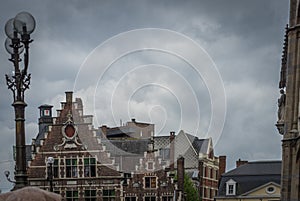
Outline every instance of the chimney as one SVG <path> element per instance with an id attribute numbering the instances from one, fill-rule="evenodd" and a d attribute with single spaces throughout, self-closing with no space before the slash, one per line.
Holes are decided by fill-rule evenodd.
<path id="1" fill-rule="evenodd" d="M 106 125 L 102 125 L 100 128 L 102 132 L 103 136 L 101 137 L 107 137 L 107 129 L 108 129 Z"/>
<path id="2" fill-rule="evenodd" d="M 226 172 L 226 156 L 219 156 L 219 167 L 218 176 L 218 180 L 220 179 L 222 174 Z"/>
<path id="3" fill-rule="evenodd" d="M 179 156 L 179 158 L 177 160 L 177 176 L 178 190 L 182 192 L 183 194 L 184 190 L 184 172 L 185 174 L 184 165 L 184 158 L 183 156 Z"/>
<path id="4" fill-rule="evenodd" d="M 175 149 L 175 144 L 174 146 L 175 140 L 174 142 L 175 138 L 175 133 L 176 132 L 172 131 L 170 133 L 170 139 L 169 137 L 170 141 L 170 170 L 173 171 L 174 169 L 174 165 Z"/>
<path id="5" fill-rule="evenodd" d="M 71 91 L 67 91 L 69 92 L 65 92 L 66 96 L 66 105 L 71 106 L 72 104 L 73 97 L 72 99 L 73 92 Z"/>
<path id="6" fill-rule="evenodd" d="M 240 167 L 240 166 L 248 163 L 248 161 L 239 159 L 240 160 L 236 161 L 236 168 Z"/>
<path id="7" fill-rule="evenodd" d="M 204 166 L 204 164 L 202 160 L 200 160 L 198 164 L 198 169 L 199 173 L 198 176 L 199 181 L 199 185 L 198 189 L 199 197 L 202 198 L 203 194 L 204 179 L 203 178 L 204 174 L 203 176 Z"/>

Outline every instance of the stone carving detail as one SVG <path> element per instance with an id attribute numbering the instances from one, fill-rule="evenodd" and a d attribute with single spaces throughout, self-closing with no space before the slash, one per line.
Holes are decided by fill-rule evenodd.
<path id="1" fill-rule="evenodd" d="M 60 150 L 60 147 L 62 147 L 66 149 L 70 149 L 75 148 L 78 146 L 81 146 L 82 144 L 78 142 L 78 129 L 76 125 L 74 124 L 72 115 L 70 111 L 69 110 L 68 116 L 67 114 L 68 119 L 64 124 L 62 127 L 62 133 L 64 137 L 63 140 L 62 144 L 56 145 L 54 146 L 54 150 L 56 151 Z"/>

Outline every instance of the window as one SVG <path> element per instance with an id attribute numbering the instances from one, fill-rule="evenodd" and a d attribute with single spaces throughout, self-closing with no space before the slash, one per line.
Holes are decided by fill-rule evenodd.
<path id="1" fill-rule="evenodd" d="M 275 193 L 276 190 L 274 186 L 270 186 L 266 188 L 266 192 L 269 194 L 271 194 Z"/>
<path id="2" fill-rule="evenodd" d="M 162 199 L 162 201 L 173 201 L 173 196 L 163 196 Z"/>
<path id="3" fill-rule="evenodd" d="M 159 149 L 159 156 L 162 157 L 163 160 L 167 160 L 170 159 L 170 148 L 161 148 L 163 149 Z"/>
<path id="4" fill-rule="evenodd" d="M 85 201 L 96 201 L 96 196 L 97 198 L 96 194 L 96 190 L 86 190 L 85 189 L 84 194 Z"/>
<path id="5" fill-rule="evenodd" d="M 214 153 L 213 150 L 210 150 L 209 155 L 208 157 L 212 159 L 214 157 Z"/>
<path id="6" fill-rule="evenodd" d="M 148 170 L 153 170 L 153 162 L 148 162 L 148 164 L 147 167 L 148 165 Z"/>
<path id="7" fill-rule="evenodd" d="M 59 174 L 59 170 L 58 163 L 59 160 L 58 159 L 54 159 L 52 166 L 52 173 L 51 170 L 50 165 L 51 164 L 47 163 L 47 173 L 49 179 L 52 174 L 52 178 L 58 178 Z"/>
<path id="8" fill-rule="evenodd" d="M 125 197 L 125 201 L 136 201 L 137 200 L 136 197 Z"/>
<path id="9" fill-rule="evenodd" d="M 84 176 L 87 177 L 95 177 L 96 175 L 96 162 L 95 158 L 84 158 Z"/>
<path id="10" fill-rule="evenodd" d="M 128 178 L 131 178 L 131 173 L 124 173 L 123 185 L 128 185 Z"/>
<path id="11" fill-rule="evenodd" d="M 236 193 L 236 182 L 234 180 L 230 179 L 230 180 L 226 182 L 226 195 L 235 195 Z"/>
<path id="12" fill-rule="evenodd" d="M 46 109 L 44 111 L 44 116 L 50 116 L 50 110 Z"/>
<path id="13" fill-rule="evenodd" d="M 156 201 L 156 197 L 154 196 L 146 196 L 145 199 L 145 201 Z"/>
<path id="14" fill-rule="evenodd" d="M 78 191 L 76 190 L 70 190 L 66 191 L 66 201 L 78 201 Z"/>
<path id="15" fill-rule="evenodd" d="M 207 177 L 210 178 L 211 178 L 210 172 L 211 174 L 211 168 L 207 167 Z"/>
<path id="16" fill-rule="evenodd" d="M 102 198 L 103 196 L 103 201 L 115 201 L 115 190 L 111 189 L 107 190 L 103 190 L 103 195 Z"/>
<path id="17" fill-rule="evenodd" d="M 228 194 L 232 195 L 234 191 L 234 185 L 233 184 L 229 184 L 228 187 Z"/>
<path id="18" fill-rule="evenodd" d="M 68 178 L 72 178 L 77 177 L 77 159 L 66 159 L 66 177 Z"/>
<path id="19" fill-rule="evenodd" d="M 156 188 L 156 177 L 145 177 L 145 188 Z"/>
<path id="20" fill-rule="evenodd" d="M 58 178 L 59 176 L 59 160 L 58 159 L 54 159 L 53 168 L 53 176 L 54 178 Z"/>

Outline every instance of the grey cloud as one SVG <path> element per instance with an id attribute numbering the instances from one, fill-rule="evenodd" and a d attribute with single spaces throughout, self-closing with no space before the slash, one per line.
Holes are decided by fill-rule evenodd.
<path id="1" fill-rule="evenodd" d="M 275 128 L 276 114 L 277 88 L 284 27 L 287 21 L 288 9 L 288 0 L 254 0 L 250 1 L 232 0 L 222 1 L 218 0 L 186 1 L 148 1 L 144 0 L 128 1 L 99 1 L 95 0 L 87 1 L 74 0 L 70 1 L 49 0 L 45 1 L 32 0 L 24 1 L 12 0 L 2 2 L 0 24 L 2 28 L 7 20 L 22 10 L 27 10 L 33 14 L 37 21 L 36 31 L 32 35 L 34 41 L 31 47 L 30 71 L 32 75 L 31 89 L 26 92 L 26 101 L 29 105 L 26 109 L 26 118 L 28 137 L 34 136 L 34 126 L 37 122 L 38 114 L 38 106 L 45 103 L 54 104 L 57 110 L 60 101 L 64 100 L 64 91 L 73 89 L 76 76 L 80 66 L 91 51 L 104 41 L 120 33 L 134 29 L 151 27 L 169 29 L 185 34 L 195 41 L 208 52 L 217 66 L 225 84 L 228 110 L 224 129 L 219 141 L 214 140 L 217 154 L 226 154 L 229 158 L 229 167 L 233 166 L 234 160 L 241 158 L 252 160 L 280 158 L 280 138 Z M 6 150 L 11 150 L 14 124 L 11 92 L 7 88 L 5 83 L 4 74 L 12 71 L 11 65 L 7 60 L 9 56 L 2 45 L 0 49 L 0 76 L 0 91 L 1 95 L 0 110 L 0 129 L 3 134 L 3 140 L 0 144 L 2 154 Z M 198 80 L 188 72 L 179 71 L 181 75 L 186 76 L 197 92 L 203 117 L 200 130 L 204 133 L 210 116 L 209 99 L 204 83 Z M 140 54 L 133 59 L 127 58 L 128 65 L 145 64 L 154 61 L 180 68 L 181 63 L 165 55 L 147 57 Z M 90 95 L 94 92 L 93 88 L 89 88 L 89 78 L 84 77 L 77 82 L 82 82 L 82 88 L 77 88 L 75 96 L 83 96 L 86 114 L 94 114 L 93 101 Z M 162 105 L 169 104 L 169 97 L 163 97 L 161 93 L 155 94 L 155 91 L 148 91 L 146 98 L 157 95 L 157 101 L 162 101 Z M 112 71 L 112 76 L 108 76 L 103 91 L 110 94 L 110 81 L 114 81 L 117 72 Z M 103 115 L 98 117 L 99 124 L 108 124 L 113 123 L 114 119 L 107 119 Z M 8 166 L 0 163 L 0 176 L 5 168 L 13 168 L 13 164 Z M 111 53 L 108 49 L 104 59 L 110 60 Z M 3 30 L 0 35 L 0 41 L 4 41 L 6 37 Z M 184 125 L 188 127 L 191 116 L 184 120 Z M 105 107 L 100 113 L 107 114 L 110 108 Z M 170 125 L 177 129 L 176 121 L 170 121 Z M 171 102 L 170 107 L 177 111 L 175 102 Z M 119 114 L 124 121 L 128 120 L 126 114 Z M 7 159 L 7 155 L 1 155 L 0 161 Z M 142 115 L 136 114 L 140 118 L 151 119 Z M 96 104 L 108 104 L 105 100 Z M 0 188 L 7 188 L 7 183 Z M 139 106 L 147 105 L 145 101 Z M 181 86 L 174 84 L 174 88 Z M 1 181 L 6 180 L 0 177 Z"/>

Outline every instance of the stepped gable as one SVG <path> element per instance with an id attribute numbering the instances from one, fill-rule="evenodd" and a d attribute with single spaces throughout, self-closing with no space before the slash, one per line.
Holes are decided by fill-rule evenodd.
<path id="1" fill-rule="evenodd" d="M 32 168 L 39 166 L 45 166 L 45 161 L 47 157 L 51 156 L 55 158 L 60 157 L 80 157 L 84 156 L 86 157 L 91 156 L 96 158 L 98 163 L 104 164 L 106 166 L 101 166 L 102 170 L 98 171 L 100 176 L 105 172 L 105 176 L 119 174 L 118 172 L 112 173 L 110 170 L 104 170 L 108 168 L 118 170 L 118 166 L 115 164 L 114 159 L 110 157 L 110 153 L 106 152 L 105 146 L 101 143 L 101 139 L 96 135 L 97 129 L 95 129 L 92 123 L 93 121 L 93 115 L 83 115 L 83 106 L 81 98 L 76 98 L 74 103 L 72 100 L 72 92 L 66 92 L 66 102 L 61 102 L 61 109 L 57 110 L 57 117 L 53 117 L 53 122 L 47 129 L 43 129 L 44 133 L 40 133 L 37 135 L 38 141 L 33 138 L 32 149 L 33 150 L 32 157 L 28 170 L 29 177 L 40 177 L 37 175 L 45 175 L 44 169 L 40 168 Z M 74 138 L 70 139 L 66 137 L 66 129 L 68 124 L 72 125 L 75 130 Z"/>

